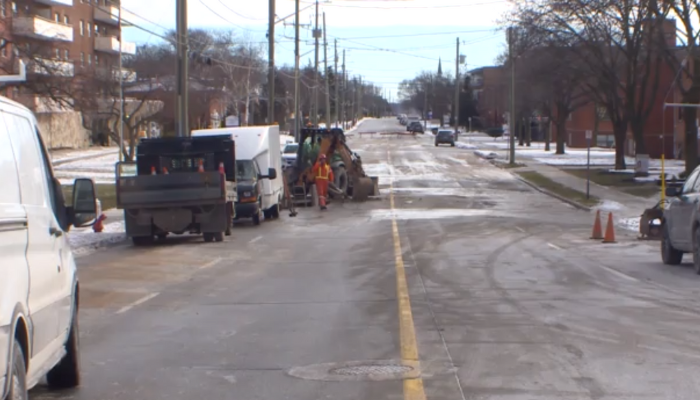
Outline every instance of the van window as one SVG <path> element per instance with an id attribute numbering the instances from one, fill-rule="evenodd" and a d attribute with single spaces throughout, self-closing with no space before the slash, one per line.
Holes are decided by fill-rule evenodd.
<path id="1" fill-rule="evenodd" d="M 21 203 L 27 205 L 42 206 L 46 205 L 46 194 L 48 191 L 48 185 L 43 162 L 35 131 L 27 118 L 18 115 L 7 113 L 3 114 L 7 127 L 17 163 L 21 193 Z"/>
<path id="2" fill-rule="evenodd" d="M 0 121 L 0 177 L 2 177 L 2 188 L 0 191 L 0 204 L 15 204 L 19 205 L 21 200 L 20 195 L 20 190 L 18 177 L 18 173 L 10 140 L 5 124 Z"/>

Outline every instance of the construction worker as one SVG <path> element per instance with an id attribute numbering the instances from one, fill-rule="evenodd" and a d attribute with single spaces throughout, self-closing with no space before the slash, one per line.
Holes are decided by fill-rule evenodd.
<path id="1" fill-rule="evenodd" d="M 321 154 L 318 160 L 314 165 L 311 172 L 314 174 L 316 187 L 317 189 L 319 205 L 321 210 L 326 210 L 326 198 L 327 200 L 329 182 L 334 180 L 334 176 L 330 166 L 327 162 L 326 154 Z"/>

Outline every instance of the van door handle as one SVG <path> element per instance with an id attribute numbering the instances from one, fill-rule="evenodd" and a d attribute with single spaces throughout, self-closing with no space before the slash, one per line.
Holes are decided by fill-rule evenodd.
<path id="1" fill-rule="evenodd" d="M 63 232 L 59 229 L 55 227 L 51 227 L 49 230 L 50 235 L 57 237 L 61 237 L 63 234 Z"/>

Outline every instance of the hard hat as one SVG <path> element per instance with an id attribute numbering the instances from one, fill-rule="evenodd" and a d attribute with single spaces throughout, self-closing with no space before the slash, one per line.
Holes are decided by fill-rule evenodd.
<path id="1" fill-rule="evenodd" d="M 326 159 L 326 155 L 325 154 L 321 154 L 320 157 L 320 159 Z"/>

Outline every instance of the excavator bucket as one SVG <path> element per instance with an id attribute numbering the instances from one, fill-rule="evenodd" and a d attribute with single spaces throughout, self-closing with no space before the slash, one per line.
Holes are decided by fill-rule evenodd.
<path id="1" fill-rule="evenodd" d="M 353 195 L 352 197 L 354 201 L 359 202 L 366 201 L 370 195 L 374 195 L 375 190 L 375 186 L 372 179 L 369 177 L 360 177 L 355 180 L 353 187 Z"/>

